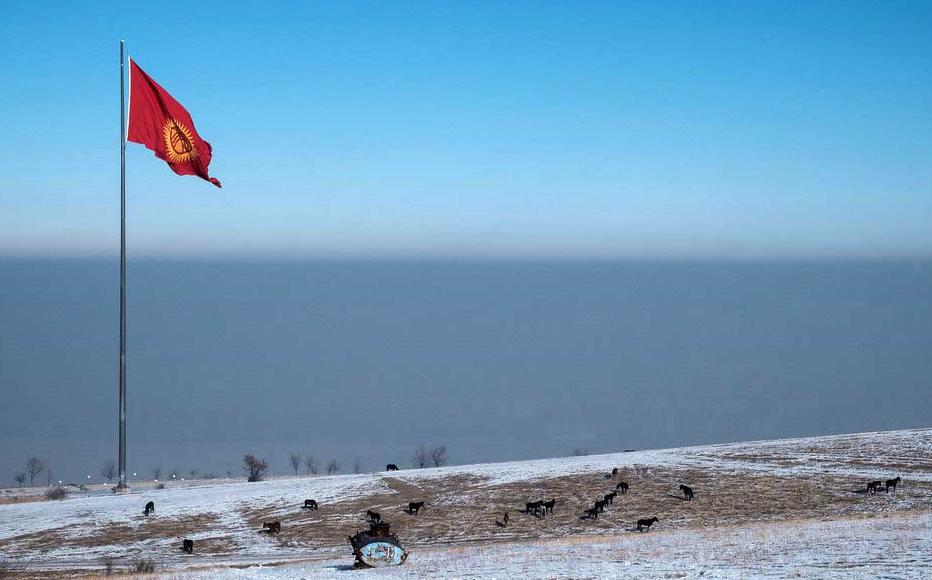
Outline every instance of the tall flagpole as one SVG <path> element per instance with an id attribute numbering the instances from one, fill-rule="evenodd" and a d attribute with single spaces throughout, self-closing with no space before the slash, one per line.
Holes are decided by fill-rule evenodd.
<path id="1" fill-rule="evenodd" d="M 126 136 L 125 89 L 125 71 L 124 40 L 120 40 L 120 109 L 121 113 L 120 124 L 120 155 L 121 169 L 120 184 L 121 194 L 120 251 L 120 341 L 119 364 L 119 449 L 118 468 L 119 478 L 118 489 L 126 489 L 126 346 L 126 282 L 125 278 L 126 262 L 125 223 L 125 158 Z"/>

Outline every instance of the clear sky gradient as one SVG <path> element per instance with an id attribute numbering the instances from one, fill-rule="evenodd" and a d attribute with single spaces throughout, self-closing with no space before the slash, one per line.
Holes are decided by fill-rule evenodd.
<path id="1" fill-rule="evenodd" d="M 0 255 L 112 255 L 118 251 L 119 183 L 118 40 L 125 37 L 130 55 L 190 111 L 201 135 L 215 147 L 211 172 L 225 184 L 221 191 L 194 177 L 177 177 L 147 150 L 131 143 L 127 149 L 129 256 L 372 257 L 517 257 L 600 258 L 929 256 L 932 252 L 932 2 L 911 2 L 225 2 L 5 2 L 0 7 Z"/>

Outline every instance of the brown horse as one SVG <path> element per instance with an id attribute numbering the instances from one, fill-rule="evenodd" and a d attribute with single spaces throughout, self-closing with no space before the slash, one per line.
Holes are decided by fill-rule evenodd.
<path id="1" fill-rule="evenodd" d="M 274 522 L 269 522 L 263 523 L 263 531 L 267 531 L 267 533 L 272 534 L 279 534 L 281 531 L 281 524 L 278 520 Z"/>

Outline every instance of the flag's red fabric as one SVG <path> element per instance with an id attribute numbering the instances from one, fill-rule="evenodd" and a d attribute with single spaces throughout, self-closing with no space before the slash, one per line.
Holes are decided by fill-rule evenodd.
<path id="1" fill-rule="evenodd" d="M 170 168 L 178 175 L 196 175 L 221 188 L 220 181 L 208 175 L 208 168 L 213 152 L 209 143 L 201 139 L 195 129 L 192 119 L 184 107 L 150 77 L 134 62 L 130 59 L 130 100 L 127 140 L 141 144 L 153 151 L 157 157 L 167 162 Z"/>

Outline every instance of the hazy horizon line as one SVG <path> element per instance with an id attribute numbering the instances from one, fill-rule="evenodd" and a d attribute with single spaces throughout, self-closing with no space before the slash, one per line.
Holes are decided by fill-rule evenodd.
<path id="1" fill-rule="evenodd" d="M 924 253 L 785 253 L 641 253 L 526 253 L 516 252 L 486 253 L 430 253 L 306 252 L 283 253 L 269 252 L 163 252 L 127 251 L 127 261 L 240 263 L 245 262 L 291 263 L 310 262 L 365 263 L 565 263 L 763 263 L 919 263 L 932 262 L 932 250 Z M 120 260 L 119 252 L 85 252 L 7 251 L 0 247 L 0 261 L 103 261 Z"/>

